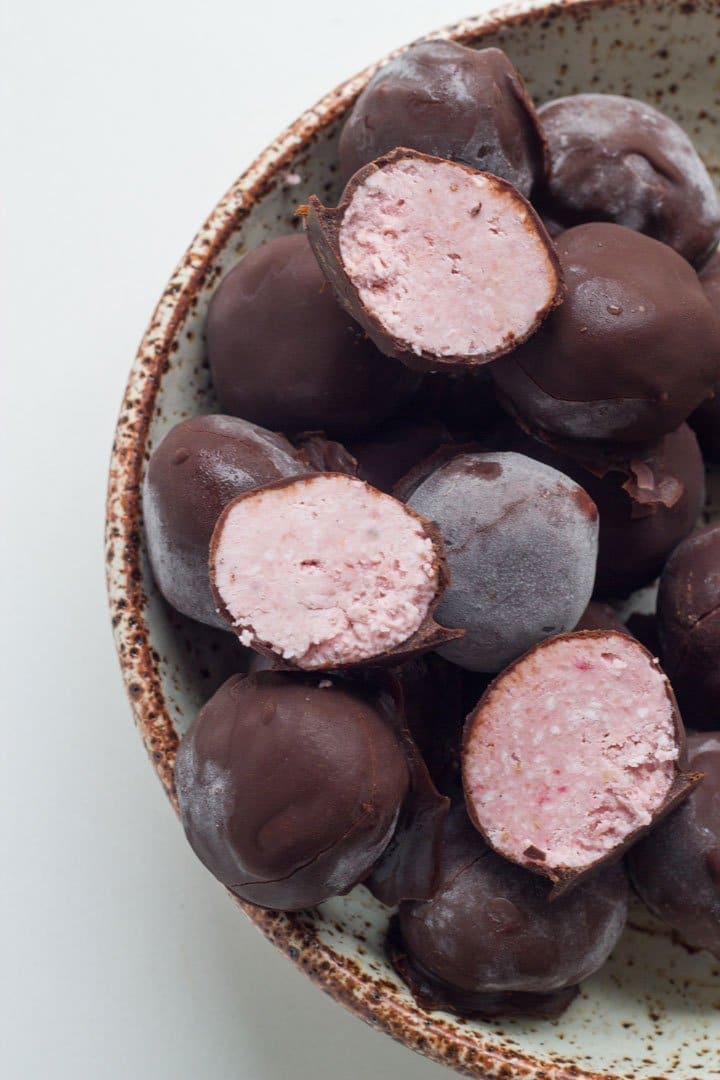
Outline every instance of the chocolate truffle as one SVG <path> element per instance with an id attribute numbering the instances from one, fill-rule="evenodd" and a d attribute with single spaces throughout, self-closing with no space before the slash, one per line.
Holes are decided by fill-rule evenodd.
<path id="1" fill-rule="evenodd" d="M 417 387 L 418 379 L 403 366 L 382 356 L 334 299 L 303 234 L 272 239 L 250 253 L 222 280 L 210 303 L 207 324 L 208 359 L 217 396 L 223 410 L 271 428 L 291 432 L 319 429 L 340 437 L 365 431 L 392 415 Z"/>
<path id="2" fill-rule="evenodd" d="M 324 273 L 340 301 L 383 353 L 419 370 L 435 370 L 444 366 L 477 366 L 506 353 L 532 335 L 550 311 L 562 300 L 563 289 L 555 250 L 541 222 L 529 203 L 508 182 L 458 164 L 400 148 L 362 168 L 348 183 L 338 209 L 328 209 L 314 196 L 310 199 L 306 219 L 309 239 Z"/>
<path id="3" fill-rule="evenodd" d="M 438 790 L 446 794 L 461 797 L 460 762 L 460 750 L 466 713 L 464 677 L 466 673 L 436 654 L 430 653 L 404 662 L 395 672 L 401 686 L 408 728 Z"/>
<path id="4" fill-rule="evenodd" d="M 720 959 L 720 732 L 709 732 L 688 736 L 688 755 L 692 768 L 704 773 L 704 779 L 682 806 L 671 814 L 659 827 L 632 849 L 628 860 L 631 879 L 638 893 L 653 913 L 664 921 L 692 947 L 708 949 Z"/>
<path id="5" fill-rule="evenodd" d="M 401 976 L 406 979 L 424 1007 L 451 1009 L 462 1014 L 489 1017 L 510 1014 L 558 1015 L 571 1001 L 578 983 L 601 968 L 620 938 L 627 916 L 628 887 L 625 873 L 620 865 L 604 869 L 590 882 L 580 884 L 574 892 L 549 904 L 548 884 L 494 854 L 472 828 L 460 806 L 451 812 L 443 846 L 440 882 L 436 895 L 430 901 L 402 903 L 395 935 L 390 937 L 390 954 Z"/>
<path id="6" fill-rule="evenodd" d="M 393 662 L 459 636 L 461 632 L 444 630 L 433 621 L 432 614 L 446 586 L 443 540 L 433 525 L 392 497 L 378 491 L 356 478 L 337 473 L 326 473 L 268 486 L 233 501 L 226 507 L 215 528 L 210 547 L 210 582 L 220 611 L 240 637 L 241 643 L 278 658 L 282 666 L 310 670 L 331 669 L 371 661 Z"/>
<path id="7" fill-rule="evenodd" d="M 212 874 L 242 899 L 267 907 L 296 910 L 317 904 L 334 895 L 344 894 L 368 874 L 391 840 L 410 781 L 404 752 L 394 728 L 392 700 L 342 680 L 264 672 L 250 676 L 232 676 L 201 710 L 181 743 L 175 764 L 175 782 L 182 821 L 192 849 Z"/>
<path id="8" fill-rule="evenodd" d="M 657 610 L 659 635 L 663 660 L 679 701 L 687 725 L 704 730 L 720 728 L 720 522 L 699 530 L 681 543 L 669 558 L 660 580 Z"/>
<path id="9" fill-rule="evenodd" d="M 567 290 L 566 299 L 525 346 L 494 364 L 491 370 L 502 400 L 525 424 L 560 437 L 633 443 L 651 441 L 675 429 L 712 391 L 720 369 L 720 320 L 691 266 L 667 245 L 616 224 L 598 223 L 578 226 L 562 234 L 556 242 Z"/>
<path id="10" fill-rule="evenodd" d="M 696 434 L 704 456 L 709 462 L 720 463 L 720 386 L 716 383 L 713 396 L 705 400 L 690 417 L 689 422 Z M 720 253 L 716 253 L 699 273 L 699 278 L 714 310 L 720 310 Z"/>
<path id="11" fill-rule="evenodd" d="M 698 778 L 681 771 L 685 732 L 669 682 L 650 653 L 623 631 L 587 631 L 544 640 L 495 679 L 466 723 L 462 765 L 466 804 L 473 823 L 497 853 L 551 880 L 557 896 L 604 861 L 615 859 L 688 793 Z"/>
<path id="12" fill-rule="evenodd" d="M 579 460 L 576 455 L 588 450 L 587 446 L 564 444 L 562 450 L 553 448 L 544 441 L 532 438 L 514 426 L 506 425 L 498 439 L 500 445 L 541 461 L 567 475 L 584 488 L 596 504 L 599 515 L 599 546 L 594 594 L 599 597 L 622 597 L 648 584 L 658 576 L 671 552 L 694 528 L 705 500 L 705 471 L 696 438 L 686 423 L 653 444 L 634 447 L 617 446 L 612 456 L 604 456 L 593 462 L 591 454 Z"/>
<path id="13" fill-rule="evenodd" d="M 360 439 L 347 442 L 347 450 L 356 459 L 358 476 L 381 491 L 391 493 L 396 483 L 418 463 L 436 450 L 439 446 L 451 443 L 451 434 L 440 420 L 403 419 L 391 421 Z"/>
<path id="14" fill-rule="evenodd" d="M 646 103 L 626 97 L 589 93 L 562 98 L 545 104 L 538 112 L 550 147 L 551 171 L 546 189 L 539 194 L 541 205 L 557 220 L 569 226 L 591 221 L 608 221 L 636 230 L 671 246 L 693 264 L 701 264 L 720 237 L 720 204 L 711 178 L 687 134 L 675 122 Z"/>
<path id="15" fill-rule="evenodd" d="M 401 145 L 441 158 L 452 159 L 511 181 L 526 196 L 536 180 L 543 178 L 547 169 L 547 148 L 537 116 L 522 79 L 503 52 L 495 48 L 476 50 L 452 42 L 436 40 L 417 43 L 379 69 L 357 100 L 343 128 L 339 145 L 340 171 L 344 181 L 369 162 Z"/>
<path id="16" fill-rule="evenodd" d="M 614 630 L 620 632 L 626 632 L 625 627 L 614 608 L 609 604 L 591 600 L 574 629 L 578 631 L 589 630 Z"/>
<path id="17" fill-rule="evenodd" d="M 435 470 L 415 488 L 407 505 L 437 523 L 444 537 L 451 581 L 437 612 L 438 618 L 465 630 L 465 636 L 441 648 L 443 657 L 467 669 L 495 673 L 543 637 L 573 628 L 590 600 L 597 554 L 597 511 L 592 501 L 580 487 L 555 470 L 515 453 L 461 453 Z"/>
<path id="18" fill-rule="evenodd" d="M 143 493 L 143 511 L 148 553 L 155 581 L 165 599 L 183 614 L 210 625 L 228 629 L 226 621 L 218 615 L 211 592 L 208 571 L 209 544 L 214 527 L 224 506 L 238 495 L 281 478 L 306 474 L 309 470 L 286 438 L 237 418 L 210 414 L 183 421 L 173 427 L 153 453 L 148 466 Z"/>

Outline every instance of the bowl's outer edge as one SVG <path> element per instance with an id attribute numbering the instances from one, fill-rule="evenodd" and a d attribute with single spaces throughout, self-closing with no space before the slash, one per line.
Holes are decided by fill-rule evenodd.
<path id="1" fill-rule="evenodd" d="M 154 312 L 131 369 L 112 445 L 106 513 L 106 575 L 113 630 L 123 677 L 137 725 L 155 769 L 176 811 L 173 772 L 178 739 L 162 693 L 158 669 L 159 657 L 154 653 L 144 617 L 145 599 L 141 578 L 141 488 L 148 430 L 162 376 L 177 345 L 175 336 L 205 279 L 214 258 L 232 232 L 301 146 L 329 126 L 348 108 L 375 70 L 402 47 L 343 83 L 310 108 L 265 149 L 218 202 L 178 264 Z M 302 915 L 263 910 L 232 897 L 266 937 L 326 992 L 365 1021 L 418 1052 L 467 1076 L 494 1080 L 620 1080 L 617 1075 L 584 1070 L 569 1060 L 540 1060 L 511 1048 L 450 1027 L 442 1018 L 407 1004 L 393 995 L 393 989 L 320 941 Z M 613 8 L 624 0 L 517 0 L 425 36 L 476 42 L 506 24 L 539 20 L 558 14 L 582 14 L 589 8 Z"/>

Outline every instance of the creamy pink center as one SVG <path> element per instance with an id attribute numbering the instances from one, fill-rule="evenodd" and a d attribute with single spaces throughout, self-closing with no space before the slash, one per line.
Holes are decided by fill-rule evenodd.
<path id="1" fill-rule="evenodd" d="M 422 525 L 401 503 L 348 476 L 329 475 L 305 479 L 239 499 L 224 518 L 214 556 L 215 582 L 245 645 L 257 640 L 306 669 L 370 658 L 403 643 L 419 628 L 437 592 L 438 574 L 433 546 Z"/>
<path id="2" fill-rule="evenodd" d="M 521 858 L 530 846 L 545 853 L 548 866 L 582 867 L 615 848 L 634 830 L 649 823 L 667 795 L 673 779 L 678 750 L 671 705 L 666 692 L 666 678 L 633 641 L 615 633 L 603 639 L 577 638 L 549 643 L 513 668 L 492 692 L 467 748 L 466 787 L 478 819 L 494 847 L 512 858 Z"/>
<path id="3" fill-rule="evenodd" d="M 344 266 L 368 311 L 411 350 L 439 356 L 481 356 L 493 352 L 506 342 L 525 335 L 558 287 L 545 245 L 520 197 L 484 174 L 474 174 L 447 162 L 397 161 L 374 173 L 356 190 L 345 213 L 340 233 L 340 249 Z"/>

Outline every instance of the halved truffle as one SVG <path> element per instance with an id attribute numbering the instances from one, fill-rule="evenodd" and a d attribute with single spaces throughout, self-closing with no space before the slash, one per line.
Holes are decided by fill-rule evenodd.
<path id="1" fill-rule="evenodd" d="M 601 967 L 619 940 L 626 921 L 628 897 L 627 877 L 619 864 L 602 870 L 591 882 L 581 884 L 571 894 L 548 904 L 550 885 L 497 856 L 472 828 L 462 807 L 455 808 L 447 822 L 437 893 L 430 901 L 403 903 L 388 940 L 388 951 L 393 964 L 423 1007 L 449 1009 L 464 1015 L 488 1018 L 510 1015 L 556 1016 L 564 1010 L 577 994 L 577 984 Z"/>
<path id="2" fill-rule="evenodd" d="M 504 53 L 496 47 L 478 50 L 445 40 L 433 40 L 416 43 L 380 68 L 359 96 L 345 124 L 339 142 L 340 173 L 345 181 L 363 166 L 400 145 L 439 157 L 457 161 L 511 181 L 525 196 L 547 171 L 548 159 L 545 137 L 523 80 Z"/>
<path id="3" fill-rule="evenodd" d="M 465 636 L 442 647 L 443 657 L 470 670 L 495 673 L 544 637 L 574 628 L 591 597 L 597 554 L 597 510 L 587 493 L 565 475 L 516 453 L 459 453 L 423 478 L 410 494 L 408 505 L 437 524 L 444 537 L 451 580 L 437 612 L 440 619 L 465 630 Z"/>
<path id="4" fill-rule="evenodd" d="M 338 209 L 328 209 L 313 195 L 306 216 L 308 234 L 320 266 L 344 306 L 383 353 L 421 370 L 483 364 L 513 349 L 532 335 L 563 295 L 558 259 L 541 221 L 526 199 L 506 181 L 463 165 L 398 148 L 361 169 L 347 185 Z"/>
<path id="5" fill-rule="evenodd" d="M 720 318 L 691 266 L 667 245 L 616 224 L 596 223 L 571 228 L 557 239 L 556 246 L 565 279 L 567 298 L 526 345 L 491 366 L 501 400 L 528 426 L 565 438 L 634 443 L 653 441 L 678 427 L 713 389 L 720 373 Z"/>
<path id="6" fill-rule="evenodd" d="M 589 631 L 552 638 L 540 644 L 508 668 L 491 685 L 468 720 L 464 734 L 463 779 L 467 807 L 473 823 L 499 854 L 551 880 L 557 896 L 604 862 L 615 858 L 688 794 L 701 777 L 682 771 L 684 736 L 682 723 L 668 679 L 644 647 L 622 632 Z"/>
<path id="7" fill-rule="evenodd" d="M 219 610 L 245 644 L 279 659 L 283 666 L 309 670 L 331 669 L 372 661 L 385 661 L 429 650 L 463 632 L 442 629 L 431 618 L 447 582 L 442 538 L 432 524 L 395 499 L 348 475 L 328 473 L 271 485 L 234 500 L 225 509 L 213 532 L 210 556 L 210 578 Z"/>

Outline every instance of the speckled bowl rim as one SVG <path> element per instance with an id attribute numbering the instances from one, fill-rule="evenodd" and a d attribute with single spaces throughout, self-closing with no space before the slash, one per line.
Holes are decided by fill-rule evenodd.
<path id="1" fill-rule="evenodd" d="M 159 778 L 177 811 L 172 772 L 178 740 L 162 691 L 159 664 L 146 620 L 141 574 L 141 488 L 148 436 L 158 390 L 172 354 L 178 349 L 177 334 L 187 314 L 195 304 L 212 263 L 229 238 L 301 147 L 308 145 L 346 110 L 385 57 L 335 88 L 301 116 L 267 147 L 222 197 L 193 240 L 173 274 L 155 310 L 131 369 L 112 448 L 106 518 L 106 557 L 107 585 L 116 645 L 135 720 Z M 442 1017 L 393 996 L 394 986 L 361 970 L 360 966 L 319 940 L 308 921 L 297 915 L 264 910 L 233 898 L 268 939 L 332 997 L 373 1026 L 420 1053 L 467 1076 L 497 1080 L 619 1080 L 616 1074 L 587 1071 L 568 1061 L 543 1060 L 447 1023 Z M 475 44 L 501 27 L 520 23 L 527 25 L 561 14 L 616 7 L 622 3 L 644 7 L 643 0 L 558 0 L 538 6 L 537 0 L 518 0 L 427 35 Z"/>

